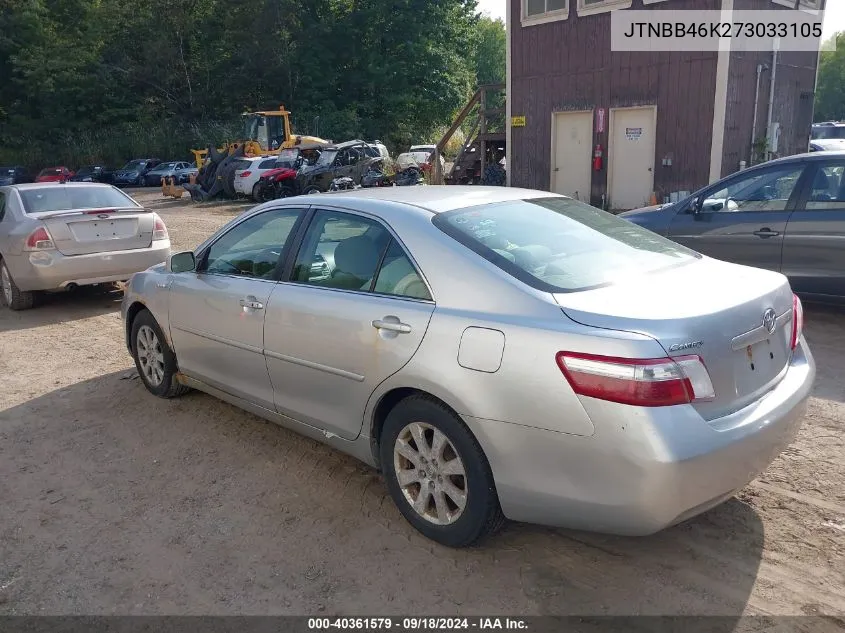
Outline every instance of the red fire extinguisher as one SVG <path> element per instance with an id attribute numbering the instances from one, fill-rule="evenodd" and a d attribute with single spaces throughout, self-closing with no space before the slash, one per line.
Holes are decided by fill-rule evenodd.
<path id="1" fill-rule="evenodd" d="M 593 167 L 594 171 L 601 171 L 603 167 L 603 150 L 601 145 L 597 144 L 594 150 L 593 163 Z"/>

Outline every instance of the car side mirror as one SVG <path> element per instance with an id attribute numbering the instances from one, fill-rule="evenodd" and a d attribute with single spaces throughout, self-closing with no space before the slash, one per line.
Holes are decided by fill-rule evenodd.
<path id="1" fill-rule="evenodd" d="M 692 201 L 689 210 L 692 215 L 696 216 L 701 214 L 703 208 L 704 198 L 703 196 L 699 196 Z"/>
<path id="2" fill-rule="evenodd" d="M 175 273 L 190 272 L 196 270 L 196 258 L 193 252 L 188 251 L 172 254 L 167 257 L 166 268 L 168 272 Z"/>

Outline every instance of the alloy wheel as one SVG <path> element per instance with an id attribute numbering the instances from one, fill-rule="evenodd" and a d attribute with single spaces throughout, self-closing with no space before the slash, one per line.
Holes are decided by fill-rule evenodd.
<path id="1" fill-rule="evenodd" d="M 136 351 L 144 376 L 150 385 L 156 387 L 160 385 L 164 378 L 165 371 L 164 356 L 160 341 L 154 330 L 145 324 L 138 331 L 136 343 Z"/>
<path id="2" fill-rule="evenodd" d="M 450 525 L 460 518 L 466 506 L 468 491 L 466 471 L 463 461 L 452 443 L 442 431 L 426 423 L 414 422 L 405 426 L 397 437 L 394 446 L 394 470 L 404 497 L 419 516 L 436 525 Z"/>

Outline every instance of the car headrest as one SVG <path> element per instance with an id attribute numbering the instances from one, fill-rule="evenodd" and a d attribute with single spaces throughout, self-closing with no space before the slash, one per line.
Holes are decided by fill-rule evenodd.
<path id="1" fill-rule="evenodd" d="M 378 264 L 380 253 L 375 243 L 368 236 L 363 235 L 345 239 L 337 244 L 334 255 L 336 269 L 341 272 L 353 275 L 362 279 L 370 278 L 374 273 Z"/>
<path id="2" fill-rule="evenodd" d="M 816 175 L 814 180 L 813 189 L 817 190 L 821 189 L 826 190 L 830 188 L 830 183 L 828 175 L 822 170 L 819 170 Z"/>

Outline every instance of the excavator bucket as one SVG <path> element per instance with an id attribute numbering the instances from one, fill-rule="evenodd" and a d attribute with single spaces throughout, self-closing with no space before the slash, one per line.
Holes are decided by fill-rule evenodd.
<path id="1" fill-rule="evenodd" d="M 162 177 L 161 182 L 162 192 L 165 197 L 172 197 L 178 199 L 182 197 L 185 192 L 184 188 L 176 185 L 174 177 Z"/>

